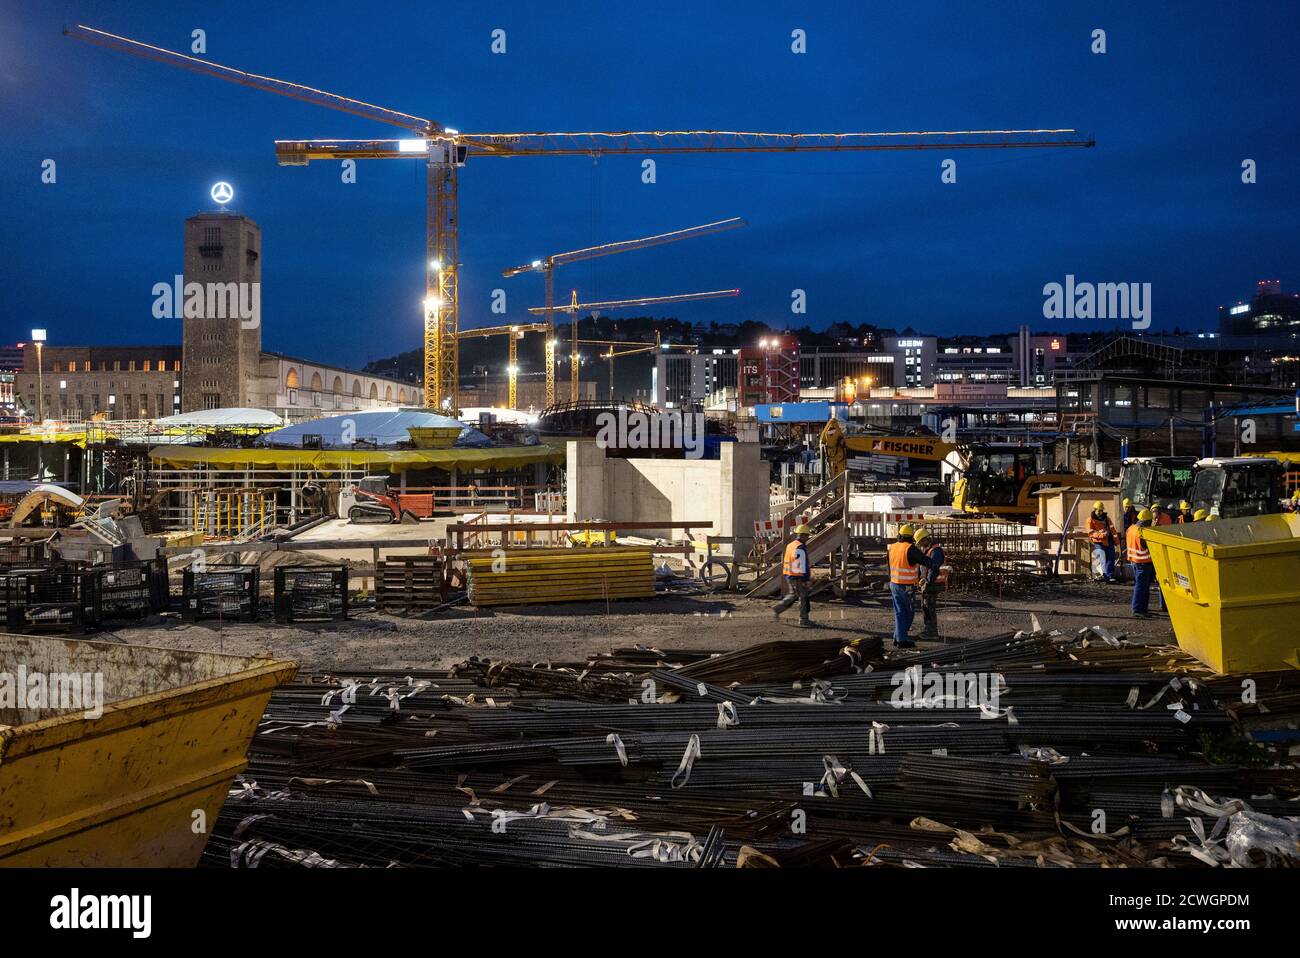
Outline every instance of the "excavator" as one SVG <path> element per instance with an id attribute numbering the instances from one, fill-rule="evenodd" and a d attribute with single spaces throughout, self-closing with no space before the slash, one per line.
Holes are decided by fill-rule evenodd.
<path id="1" fill-rule="evenodd" d="M 820 440 L 826 451 L 829 479 L 845 471 L 849 454 L 889 455 L 935 462 L 947 462 L 962 475 L 954 485 L 953 506 L 964 512 L 1013 519 L 1032 519 L 1038 515 L 1038 503 L 1033 494 L 1036 490 L 1058 486 L 1087 487 L 1101 486 L 1104 480 L 1094 475 L 1039 470 L 1040 447 L 1008 443 L 975 443 L 953 442 L 930 436 L 887 436 L 845 433 L 839 419 L 831 418 L 823 429 Z"/>

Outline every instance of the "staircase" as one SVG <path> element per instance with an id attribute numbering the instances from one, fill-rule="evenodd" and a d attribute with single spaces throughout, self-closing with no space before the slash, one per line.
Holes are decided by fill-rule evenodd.
<path id="1" fill-rule="evenodd" d="M 832 579 L 836 575 L 834 557 L 838 551 L 840 575 L 843 576 L 844 560 L 849 542 L 847 519 L 847 485 L 848 473 L 844 472 L 815 490 L 803 500 L 794 504 L 784 515 L 809 516 L 806 522 L 813 532 L 805 544 L 810 569 L 814 569 L 822 562 L 831 557 Z M 778 594 L 782 585 L 782 564 L 785 547 L 793 538 L 793 526 L 797 523 L 788 523 L 783 538 L 773 543 L 762 556 L 759 574 L 755 583 L 745 595 L 752 597 L 763 597 Z"/>

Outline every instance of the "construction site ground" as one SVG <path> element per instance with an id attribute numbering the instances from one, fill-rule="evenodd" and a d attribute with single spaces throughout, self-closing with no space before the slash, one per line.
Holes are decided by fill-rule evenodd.
<path id="1" fill-rule="evenodd" d="M 116 623 L 105 637 L 136 644 L 246 655 L 268 653 L 295 660 L 310 670 L 447 668 L 472 656 L 517 662 L 573 662 L 618 647 L 641 645 L 663 648 L 733 650 L 766 640 L 843 636 L 846 642 L 864 635 L 892 636 L 893 616 L 887 593 L 860 590 L 839 601 L 827 593 L 813 600 L 813 630 L 797 627 L 797 608 L 788 610 L 779 622 L 772 620 L 772 601 L 725 594 L 664 595 L 648 600 L 561 604 L 478 610 L 464 605 L 423 617 L 383 615 L 363 608 L 345 622 L 279 625 L 268 619 L 254 623 L 207 621 L 187 623 L 172 615 L 138 624 Z M 1160 644 L 1175 643 L 1168 619 L 1158 612 L 1152 619 L 1133 619 L 1129 609 L 1131 586 L 1070 582 L 1036 584 L 1029 591 L 1006 597 L 959 594 L 944 598 L 940 608 L 940 630 L 945 642 L 977 639 L 1033 628 L 1032 614 L 1043 628 L 1073 632 L 1092 624 L 1125 632 L 1132 641 Z M 919 607 L 912 635 L 922 629 Z"/>

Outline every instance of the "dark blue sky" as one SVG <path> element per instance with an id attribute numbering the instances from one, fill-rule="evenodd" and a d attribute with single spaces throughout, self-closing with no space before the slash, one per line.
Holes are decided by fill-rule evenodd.
<path id="1" fill-rule="evenodd" d="M 395 128 L 129 57 L 61 37 L 63 23 L 83 23 L 183 51 L 194 28 L 206 29 L 209 59 L 404 110 L 468 131 L 722 128 L 778 131 L 954 129 L 1073 126 L 1098 138 L 1094 150 L 957 152 L 958 184 L 940 183 L 942 153 L 659 157 L 657 184 L 643 185 L 639 157 L 480 159 L 461 172 L 462 326 L 490 324 L 490 291 L 505 287 L 513 320 L 542 299 L 539 277 L 501 280 L 500 269 L 542 254 L 740 215 L 752 223 L 743 231 L 565 268 L 556 286 L 592 299 L 740 286 L 742 298 L 678 307 L 682 319 L 824 325 L 838 319 L 956 334 L 1044 327 L 1042 286 L 1072 273 L 1082 280 L 1152 282 L 1155 328 L 1215 326 L 1217 305 L 1247 295 L 1262 276 L 1300 289 L 1300 54 L 1300 22 L 1291 3 L 1089 2 L 448 4 L 412 2 L 3 2 L 0 6 L 0 314 L 6 343 L 43 324 L 52 343 L 179 342 L 179 325 L 151 318 L 151 286 L 179 272 L 183 218 L 207 207 L 210 183 L 226 178 L 264 232 L 263 318 L 266 347 L 352 365 L 418 345 L 423 276 L 423 167 L 418 161 L 361 162 L 357 185 L 342 184 L 337 163 L 278 168 L 271 145 L 276 138 L 395 136 Z M 807 290 L 807 316 L 790 315 L 790 291 Z M 807 30 L 808 53 L 790 53 L 791 29 Z M 57 185 L 40 183 L 42 159 L 58 161 Z M 1241 184 L 1242 159 L 1257 160 L 1259 183 Z M 489 52 L 491 30 L 507 30 L 507 54 Z M 1090 53 L 1092 29 L 1106 29 L 1108 53 Z"/>

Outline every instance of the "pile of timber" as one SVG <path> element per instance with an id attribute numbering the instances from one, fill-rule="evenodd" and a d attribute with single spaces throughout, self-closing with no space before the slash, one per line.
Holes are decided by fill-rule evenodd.
<path id="1" fill-rule="evenodd" d="M 376 591 L 376 607 L 378 611 L 397 614 L 409 614 L 432 610 L 448 601 L 448 591 L 444 575 L 444 561 L 439 556 L 402 556 L 385 558 L 377 564 L 375 577 Z"/>
<path id="2" fill-rule="evenodd" d="M 509 605 L 649 597 L 654 596 L 654 571 L 651 550 L 645 548 L 595 547 L 579 549 L 496 550 L 494 554 L 468 558 L 468 589 L 470 602 L 477 606 Z"/>

